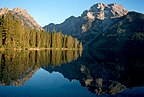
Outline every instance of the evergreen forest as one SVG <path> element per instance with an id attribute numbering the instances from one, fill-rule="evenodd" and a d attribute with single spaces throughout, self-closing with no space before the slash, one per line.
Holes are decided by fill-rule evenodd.
<path id="1" fill-rule="evenodd" d="M 42 30 L 32 29 L 29 27 L 24 26 L 22 20 L 15 16 L 10 12 L 6 13 L 8 14 L 2 15 L 0 17 L 0 49 L 34 49 L 40 49 L 44 48 L 53 49 L 58 49 L 75 50 L 82 50 L 82 43 L 78 41 L 78 39 L 68 35 L 64 35 L 60 32 L 56 32 L 55 29 L 52 33 Z"/>

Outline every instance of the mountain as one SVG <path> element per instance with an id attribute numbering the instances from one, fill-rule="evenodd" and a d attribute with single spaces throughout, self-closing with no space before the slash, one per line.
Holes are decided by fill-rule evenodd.
<path id="1" fill-rule="evenodd" d="M 8 9 L 10 8 L 0 8 L 0 16 L 3 15 L 8 14 L 6 13 L 11 12 L 15 18 L 16 17 L 17 17 L 21 19 L 23 23 L 23 25 L 24 25 L 32 29 L 42 30 L 41 26 L 36 22 L 30 14 L 27 14 L 29 13 L 25 10 L 20 8 Z"/>
<path id="2" fill-rule="evenodd" d="M 78 33 L 76 32 L 81 32 L 81 25 L 80 27 L 81 23 L 80 20 L 81 22 L 81 18 L 80 17 L 76 17 L 72 16 L 70 17 L 64 21 L 64 22 L 60 24 L 56 24 L 56 25 L 52 23 L 44 27 L 45 30 L 49 32 L 50 31 L 51 32 L 55 29 L 57 31 L 62 31 L 63 34 L 73 35 Z"/>
<path id="3" fill-rule="evenodd" d="M 117 49 L 139 49 L 143 50 L 144 48 L 144 44 L 143 46 L 144 42 L 144 14 L 139 13 L 135 12 L 129 12 L 128 14 L 120 18 L 119 19 L 119 20 L 112 25 L 103 33 L 98 36 L 92 41 L 91 42 L 88 46 L 89 48 L 89 46 L 94 49 L 98 48 L 102 48 Z"/>
<path id="4" fill-rule="evenodd" d="M 118 18 L 123 16 L 127 14 L 128 12 L 125 8 L 120 5 L 115 3 L 113 4 L 106 4 L 100 3 L 93 5 L 89 10 L 85 10 L 80 17 L 75 17 L 73 16 L 65 20 L 63 23 L 59 24 L 52 24 L 52 23 L 44 27 L 43 27 L 46 31 L 50 31 L 51 32 L 54 28 L 57 31 L 62 31 L 62 33 L 67 34 L 69 34 L 75 37 L 77 37 L 85 44 L 86 44 L 92 40 L 94 36 L 97 36 L 97 34 L 102 33 L 104 31 L 111 25 L 116 21 L 117 21 Z"/>
<path id="5" fill-rule="evenodd" d="M 54 28 L 57 31 L 61 31 L 65 34 L 69 34 L 73 36 L 78 38 L 82 43 L 83 41 L 84 48 L 92 48 L 93 50 L 97 48 L 114 49 L 118 48 L 119 49 L 143 49 L 144 47 L 143 42 L 144 44 L 144 14 L 135 12 L 132 12 L 127 10 L 122 6 L 118 4 L 114 3 L 115 4 L 106 4 L 100 3 L 93 5 L 89 10 L 85 10 L 80 17 L 73 17 L 73 16 L 65 20 L 63 23 L 59 24 L 50 24 L 44 27 L 44 29 L 51 32 Z"/>

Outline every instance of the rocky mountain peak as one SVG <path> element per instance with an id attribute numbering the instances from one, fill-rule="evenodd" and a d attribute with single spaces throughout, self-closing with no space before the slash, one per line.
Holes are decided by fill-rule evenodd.
<path id="1" fill-rule="evenodd" d="M 111 22 L 111 19 L 116 18 L 122 17 L 123 16 L 127 14 L 128 12 L 128 10 L 127 10 L 122 6 L 116 3 L 111 4 L 107 4 L 99 3 L 94 5 L 88 10 L 84 11 L 82 15 L 81 16 L 83 19 L 82 29 L 81 27 L 83 33 L 84 32 L 85 32 L 90 29 L 94 20 L 100 20 L 100 21 L 102 20 L 104 22 L 109 22 L 109 19 Z"/>
<path id="2" fill-rule="evenodd" d="M 9 10 L 12 10 L 8 8 L 0 8 L 0 15 L 6 14 Z"/>
<path id="3" fill-rule="evenodd" d="M 27 11 L 25 9 L 19 8 L 13 8 L 15 9 L 11 9 L 16 12 L 23 13 L 27 14 Z"/>
<path id="4" fill-rule="evenodd" d="M 41 29 L 40 25 L 38 25 L 38 24 L 33 18 L 30 14 L 28 14 L 26 10 L 19 8 L 13 8 L 15 9 L 11 10 L 20 16 L 22 16 L 28 20 L 33 26 L 30 27 L 33 28 L 37 28 Z M 30 26 L 30 25 L 29 24 L 29 26 Z"/>
<path id="5" fill-rule="evenodd" d="M 3 15 L 8 13 L 9 12 L 10 12 L 16 17 L 20 18 L 25 26 L 26 26 L 32 29 L 42 30 L 41 26 L 36 22 L 33 18 L 26 10 L 19 8 L 10 9 L 8 8 L 1 8 L 0 11 L 0 15 Z"/>
<path id="6" fill-rule="evenodd" d="M 65 34 L 70 34 L 74 36 L 78 37 L 82 34 L 81 33 L 85 32 L 89 32 L 93 33 L 97 32 L 101 32 L 105 31 L 108 27 L 114 23 L 116 19 L 125 15 L 128 13 L 128 10 L 127 10 L 122 6 L 116 3 L 110 4 L 98 3 L 90 7 L 90 9 L 84 11 L 81 15 L 82 16 L 77 17 L 73 17 L 73 16 L 67 19 L 62 23 L 58 25 L 48 25 L 43 28 L 47 31 L 53 31 L 51 30 L 56 29 L 58 32 L 59 30 L 61 31 Z M 70 32 L 72 33 L 69 33 Z"/>
<path id="7" fill-rule="evenodd" d="M 92 16 L 92 20 L 94 18 L 96 18 L 100 20 L 108 19 L 112 18 L 116 18 L 126 15 L 128 12 L 124 7 L 116 3 L 111 4 L 107 4 L 99 3 L 94 5 L 87 11 L 87 15 L 86 16 L 91 19 Z"/>

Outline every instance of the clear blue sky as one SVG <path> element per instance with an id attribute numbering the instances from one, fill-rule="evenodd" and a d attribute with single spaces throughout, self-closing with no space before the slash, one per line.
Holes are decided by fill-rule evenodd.
<path id="1" fill-rule="evenodd" d="M 50 23 L 60 23 L 64 21 L 67 18 L 73 15 L 74 16 L 80 16 L 84 10 L 88 9 L 93 5 L 97 3 L 108 3 L 106 4 L 114 3 L 118 3 L 125 7 L 127 9 L 132 11 L 136 11 L 139 12 L 144 13 L 144 0 L 0 0 L 0 8 L 4 7 L 13 8 L 19 7 L 20 8 L 26 9 L 41 26 L 42 26 L 46 25 Z"/>

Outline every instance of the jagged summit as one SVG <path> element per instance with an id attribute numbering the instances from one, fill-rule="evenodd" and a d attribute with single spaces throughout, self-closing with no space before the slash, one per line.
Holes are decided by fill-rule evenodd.
<path id="1" fill-rule="evenodd" d="M 91 9 L 84 11 L 82 15 L 80 16 L 83 18 L 82 31 L 83 32 L 85 32 L 91 28 L 93 21 L 97 19 L 97 20 L 101 20 L 105 22 L 104 20 L 107 20 L 105 21 L 110 22 L 108 21 L 114 18 L 118 18 L 123 16 L 127 14 L 128 12 L 128 10 L 127 10 L 122 6 L 116 3 L 110 4 L 96 3 L 98 4 L 96 4 L 89 8 Z"/>
<path id="2" fill-rule="evenodd" d="M 94 5 L 90 8 L 90 9 L 85 11 L 82 15 L 83 16 L 86 18 L 93 20 L 96 18 L 100 20 L 108 19 L 112 18 L 116 18 L 126 15 L 128 12 L 128 10 L 127 10 L 122 6 L 116 3 L 111 4 L 107 4 L 99 3 Z"/>
<path id="3" fill-rule="evenodd" d="M 0 15 L 3 15 L 9 12 L 10 12 L 16 17 L 20 18 L 23 22 L 24 25 L 30 27 L 28 28 L 34 29 L 34 28 L 38 30 L 42 30 L 41 26 L 36 22 L 33 18 L 25 9 L 19 8 L 12 8 L 14 9 L 6 8 L 0 8 Z"/>
<path id="4" fill-rule="evenodd" d="M 0 8 L 0 15 L 6 14 L 10 9 L 11 11 L 11 9 L 4 7 L 6 8 Z"/>
<path id="5" fill-rule="evenodd" d="M 96 31 L 97 30 L 99 30 L 104 27 L 107 28 L 114 22 L 112 19 L 116 19 L 125 15 L 128 13 L 128 10 L 127 10 L 122 6 L 116 3 L 110 4 L 98 3 L 90 7 L 90 9 L 84 11 L 81 15 L 82 16 L 76 17 L 74 17 L 72 16 L 68 18 L 62 23 L 58 25 L 57 24 L 53 25 L 48 25 L 43 28 L 47 31 L 53 31 L 51 30 L 56 29 L 56 31 L 61 31 L 65 34 L 70 34 L 74 36 L 77 35 L 76 37 L 78 37 L 78 35 L 79 35 L 83 32 L 89 32 L 87 31 L 91 29 L 92 26 L 93 28 L 95 24 Z"/>

